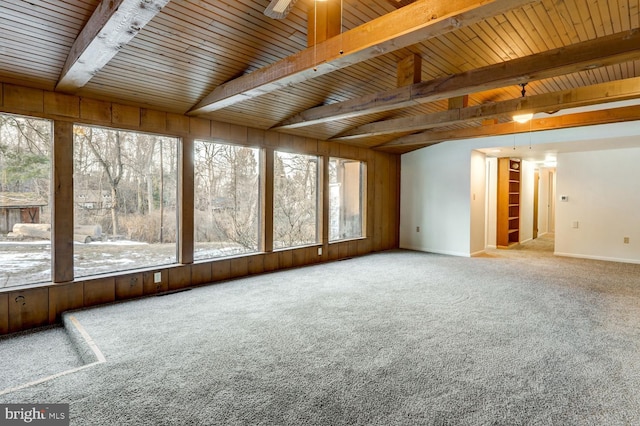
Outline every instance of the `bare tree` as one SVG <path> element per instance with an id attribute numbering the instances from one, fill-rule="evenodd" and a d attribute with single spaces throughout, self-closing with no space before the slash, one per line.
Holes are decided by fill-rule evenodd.
<path id="1" fill-rule="evenodd" d="M 85 127 L 83 132 L 76 133 L 86 142 L 97 161 L 100 165 L 110 187 L 111 196 L 109 209 L 111 213 L 112 229 L 112 234 L 117 235 L 119 231 L 118 212 L 119 205 L 118 198 L 118 187 L 123 176 L 124 172 L 124 168 L 122 150 L 122 138 L 120 132 L 116 131 L 110 131 Z"/>
<path id="2" fill-rule="evenodd" d="M 274 243 L 281 247 L 288 247 L 316 242 L 317 234 L 317 157 L 304 155 L 280 153 L 276 153 L 274 168 Z"/>
<path id="3" fill-rule="evenodd" d="M 134 155 L 131 168 L 135 175 L 136 197 L 136 206 L 138 214 L 144 214 L 146 209 L 151 214 L 154 210 L 154 201 L 153 197 L 154 193 L 153 176 L 154 156 L 157 138 L 147 134 L 135 134 L 133 151 Z"/>
<path id="4" fill-rule="evenodd" d="M 256 149 L 218 143 L 198 142 L 195 147 L 195 172 L 196 184 L 195 193 L 199 195 L 196 201 L 198 213 L 204 219 L 196 223 L 197 240 L 203 242 L 219 242 L 246 251 L 257 250 L 258 238 L 259 204 L 259 175 Z M 206 215 L 199 213 L 206 211 Z"/>

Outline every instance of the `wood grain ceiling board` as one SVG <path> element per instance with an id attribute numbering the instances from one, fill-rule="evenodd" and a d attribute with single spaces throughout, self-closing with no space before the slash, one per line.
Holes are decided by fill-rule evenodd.
<path id="1" fill-rule="evenodd" d="M 399 8 L 410 4 L 416 1 L 417 0 L 386 0 L 395 7 Z"/>
<path id="2" fill-rule="evenodd" d="M 478 58 L 478 54 L 469 54 L 465 52 L 466 46 L 473 37 L 467 35 L 467 38 L 462 40 L 461 44 L 452 38 L 459 37 L 458 33 L 449 34 L 431 42 L 432 47 L 430 51 L 432 57 L 441 58 L 458 58 L 459 62 L 453 66 L 448 66 L 449 73 L 456 69 L 460 70 L 466 68 L 465 61 L 471 69 L 478 66 L 478 62 L 474 63 L 474 58 Z M 526 14 L 522 14 L 516 19 L 517 13 L 513 13 L 512 19 L 519 20 L 514 27 L 510 22 L 501 20 L 500 16 L 494 19 L 501 23 L 503 34 L 510 33 L 510 41 L 518 40 L 516 45 L 528 41 L 516 31 L 513 30 L 516 28 L 532 28 L 535 26 L 530 23 L 524 27 L 522 23 L 525 19 L 528 19 Z M 561 77 L 554 79 L 549 79 L 538 86 L 547 86 L 542 90 L 551 91 L 559 90 L 559 88 L 566 88 L 566 82 L 571 80 Z M 532 53 L 537 49 L 541 51 L 546 50 L 546 46 L 542 46 L 529 43 L 521 45 L 526 49 L 527 54 Z M 566 29 L 562 34 L 566 34 L 565 40 L 577 40 L 577 32 L 570 34 Z M 427 70 L 426 74 L 434 75 L 438 73 L 429 73 L 429 67 L 433 62 L 428 57 L 425 61 Z M 439 45 L 444 46 L 448 45 L 449 51 L 445 51 L 435 52 Z M 548 17 L 552 17 L 547 4 L 544 9 Z M 560 19 L 560 12 L 554 12 L 554 16 L 556 21 Z M 460 32 L 472 31 L 476 28 L 473 26 Z M 486 32 L 487 24 L 476 26 L 480 28 L 484 27 Z M 618 68 L 614 66 L 607 68 L 615 70 Z M 542 20 L 538 20 L 534 25 L 538 25 Z M 483 59 L 489 55 L 482 54 Z M 529 13 L 535 10 L 532 6 Z M 632 68 L 628 66 L 624 68 L 628 70 Z M 585 8 L 585 2 L 581 5 Z M 527 46 L 532 45 L 534 49 Z M 539 16 L 541 12 L 536 12 Z M 598 73 L 594 70 L 593 74 Z M 481 37 L 478 31 L 478 37 Z M 615 75 L 621 75 L 619 72 Z M 475 47 L 477 50 L 477 43 Z M 591 78 L 595 81 L 597 79 Z"/>
<path id="3" fill-rule="evenodd" d="M 3 0 L 0 4 L 0 78 L 6 81 L 18 81 L 41 88 L 52 89 L 59 75 L 69 50 L 79 32 L 97 4 L 99 0 L 82 2 L 54 0 L 26 2 L 17 0 Z"/>
<path id="4" fill-rule="evenodd" d="M 110 63 L 78 93 L 88 95 L 94 93 L 104 98 L 114 94 L 127 101 L 153 105 L 169 111 L 183 113 L 205 93 L 224 81 L 283 57 L 294 51 L 295 45 L 283 50 L 280 43 L 274 43 L 272 49 L 261 49 L 250 30 L 240 30 L 245 14 L 234 7 L 237 2 L 230 2 L 226 9 L 214 9 L 215 2 L 202 2 L 194 3 L 174 1 L 168 4 L 155 19 L 146 26 L 135 39 L 122 49 Z M 273 37 L 279 42 L 289 39 L 272 32 Z M 260 14 L 260 18 L 269 19 Z"/>
<path id="5" fill-rule="evenodd" d="M 306 48 L 307 10 L 313 3 L 309 0 L 299 0 L 286 19 L 275 20 L 262 15 L 269 0 L 173 0 L 85 86 L 76 93 L 81 95 L 124 102 L 183 114 L 220 84 L 278 61 Z M 335 103 L 395 88 L 397 62 L 414 52 L 422 57 L 422 80 L 426 81 L 625 31 L 640 28 L 639 0 L 541 0 L 512 11 L 365 62 L 228 107 L 211 114 L 211 118 L 238 124 L 251 123 L 255 126 L 266 129 L 295 114 L 318 105 Z M 55 85 L 71 45 L 97 6 L 100 0 L 2 0 L 0 4 L 0 81 L 13 82 L 51 90 Z M 638 60 L 532 82 L 527 85 L 527 94 L 542 94 L 640 75 L 640 58 Z M 327 139 L 349 128 L 373 121 L 436 112 L 447 108 L 446 100 L 413 107 L 345 120 L 339 120 L 287 131 L 299 135 Z M 342 27 L 345 32 L 397 9 L 389 0 L 343 0 Z M 471 105 L 511 99 L 519 96 L 519 87 L 515 85 L 489 91 L 469 94 Z"/>

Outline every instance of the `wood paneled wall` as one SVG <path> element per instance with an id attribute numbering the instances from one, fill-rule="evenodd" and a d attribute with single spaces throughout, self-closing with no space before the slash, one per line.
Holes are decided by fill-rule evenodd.
<path id="1" fill-rule="evenodd" d="M 366 234 L 364 238 L 329 244 L 327 240 L 327 197 L 324 197 L 321 228 L 322 242 L 315 245 L 271 252 L 270 236 L 265 236 L 265 252 L 192 264 L 193 224 L 188 218 L 180 235 L 180 264 L 151 269 L 72 281 L 67 263 L 55 261 L 61 254 L 72 259 L 72 245 L 66 244 L 67 225 L 57 223 L 67 222 L 68 217 L 54 218 L 56 229 L 51 232 L 56 240 L 53 247 L 54 264 L 53 278 L 59 282 L 0 290 L 0 335 L 58 322 L 63 311 L 103 304 L 256 274 L 346 258 L 398 247 L 399 195 L 399 156 L 354 146 L 300 137 L 111 102 L 68 95 L 5 83 L 0 85 L 0 112 L 32 116 L 54 120 L 54 128 L 53 155 L 54 179 L 63 186 L 54 192 L 54 213 L 58 203 L 72 208 L 70 181 L 73 164 L 60 150 L 68 150 L 69 123 L 80 123 L 180 137 L 183 141 L 183 160 L 180 172 L 182 185 L 186 188 L 181 201 L 186 213 L 193 204 L 193 170 L 189 170 L 190 159 L 189 150 L 195 138 L 260 147 L 264 148 L 268 159 L 277 150 L 319 155 L 324 157 L 335 156 L 365 161 L 367 165 L 366 182 Z M 154 283 L 154 273 L 161 273 L 160 283 Z M 272 223 L 266 220 L 265 229 L 272 229 Z M 322 186 L 329 186 L 326 177 Z M 321 246 L 323 255 L 317 254 Z"/>

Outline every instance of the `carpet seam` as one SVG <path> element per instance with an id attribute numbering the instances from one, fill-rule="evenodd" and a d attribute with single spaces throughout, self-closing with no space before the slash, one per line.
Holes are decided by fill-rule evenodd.
<path id="1" fill-rule="evenodd" d="M 16 386 L 2 390 L 0 390 L 0 396 L 4 395 L 24 389 L 70 374 L 92 367 L 99 364 L 105 363 L 106 359 L 98 347 L 85 329 L 73 315 L 63 315 L 63 321 L 64 327 L 68 334 L 74 346 L 78 352 L 83 362 L 87 360 L 87 351 L 93 354 L 94 360 L 82 366 L 67 370 Z M 86 346 L 84 351 L 78 346 Z M 78 334 L 79 334 L 82 341 L 78 342 Z"/>

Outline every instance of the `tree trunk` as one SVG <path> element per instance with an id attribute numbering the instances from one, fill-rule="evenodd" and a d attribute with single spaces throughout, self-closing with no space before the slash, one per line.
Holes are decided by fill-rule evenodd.
<path id="1" fill-rule="evenodd" d="M 164 222 L 163 224 L 164 204 L 164 181 L 163 158 L 163 145 L 161 140 L 160 145 L 160 186 L 159 190 L 160 194 L 159 198 L 160 198 L 159 202 L 160 216 L 160 223 L 159 238 L 161 244 L 163 241 L 163 228 Z"/>
<path id="2" fill-rule="evenodd" d="M 112 197 L 111 204 L 112 230 L 114 236 L 118 235 L 119 226 L 117 209 L 118 205 L 117 198 L 117 187 L 113 186 L 111 188 L 111 199 Z"/>
<path id="3" fill-rule="evenodd" d="M 146 176 L 146 180 L 148 205 L 148 213 L 151 214 L 154 210 L 153 188 L 153 180 L 150 172 L 148 172 Z"/>

